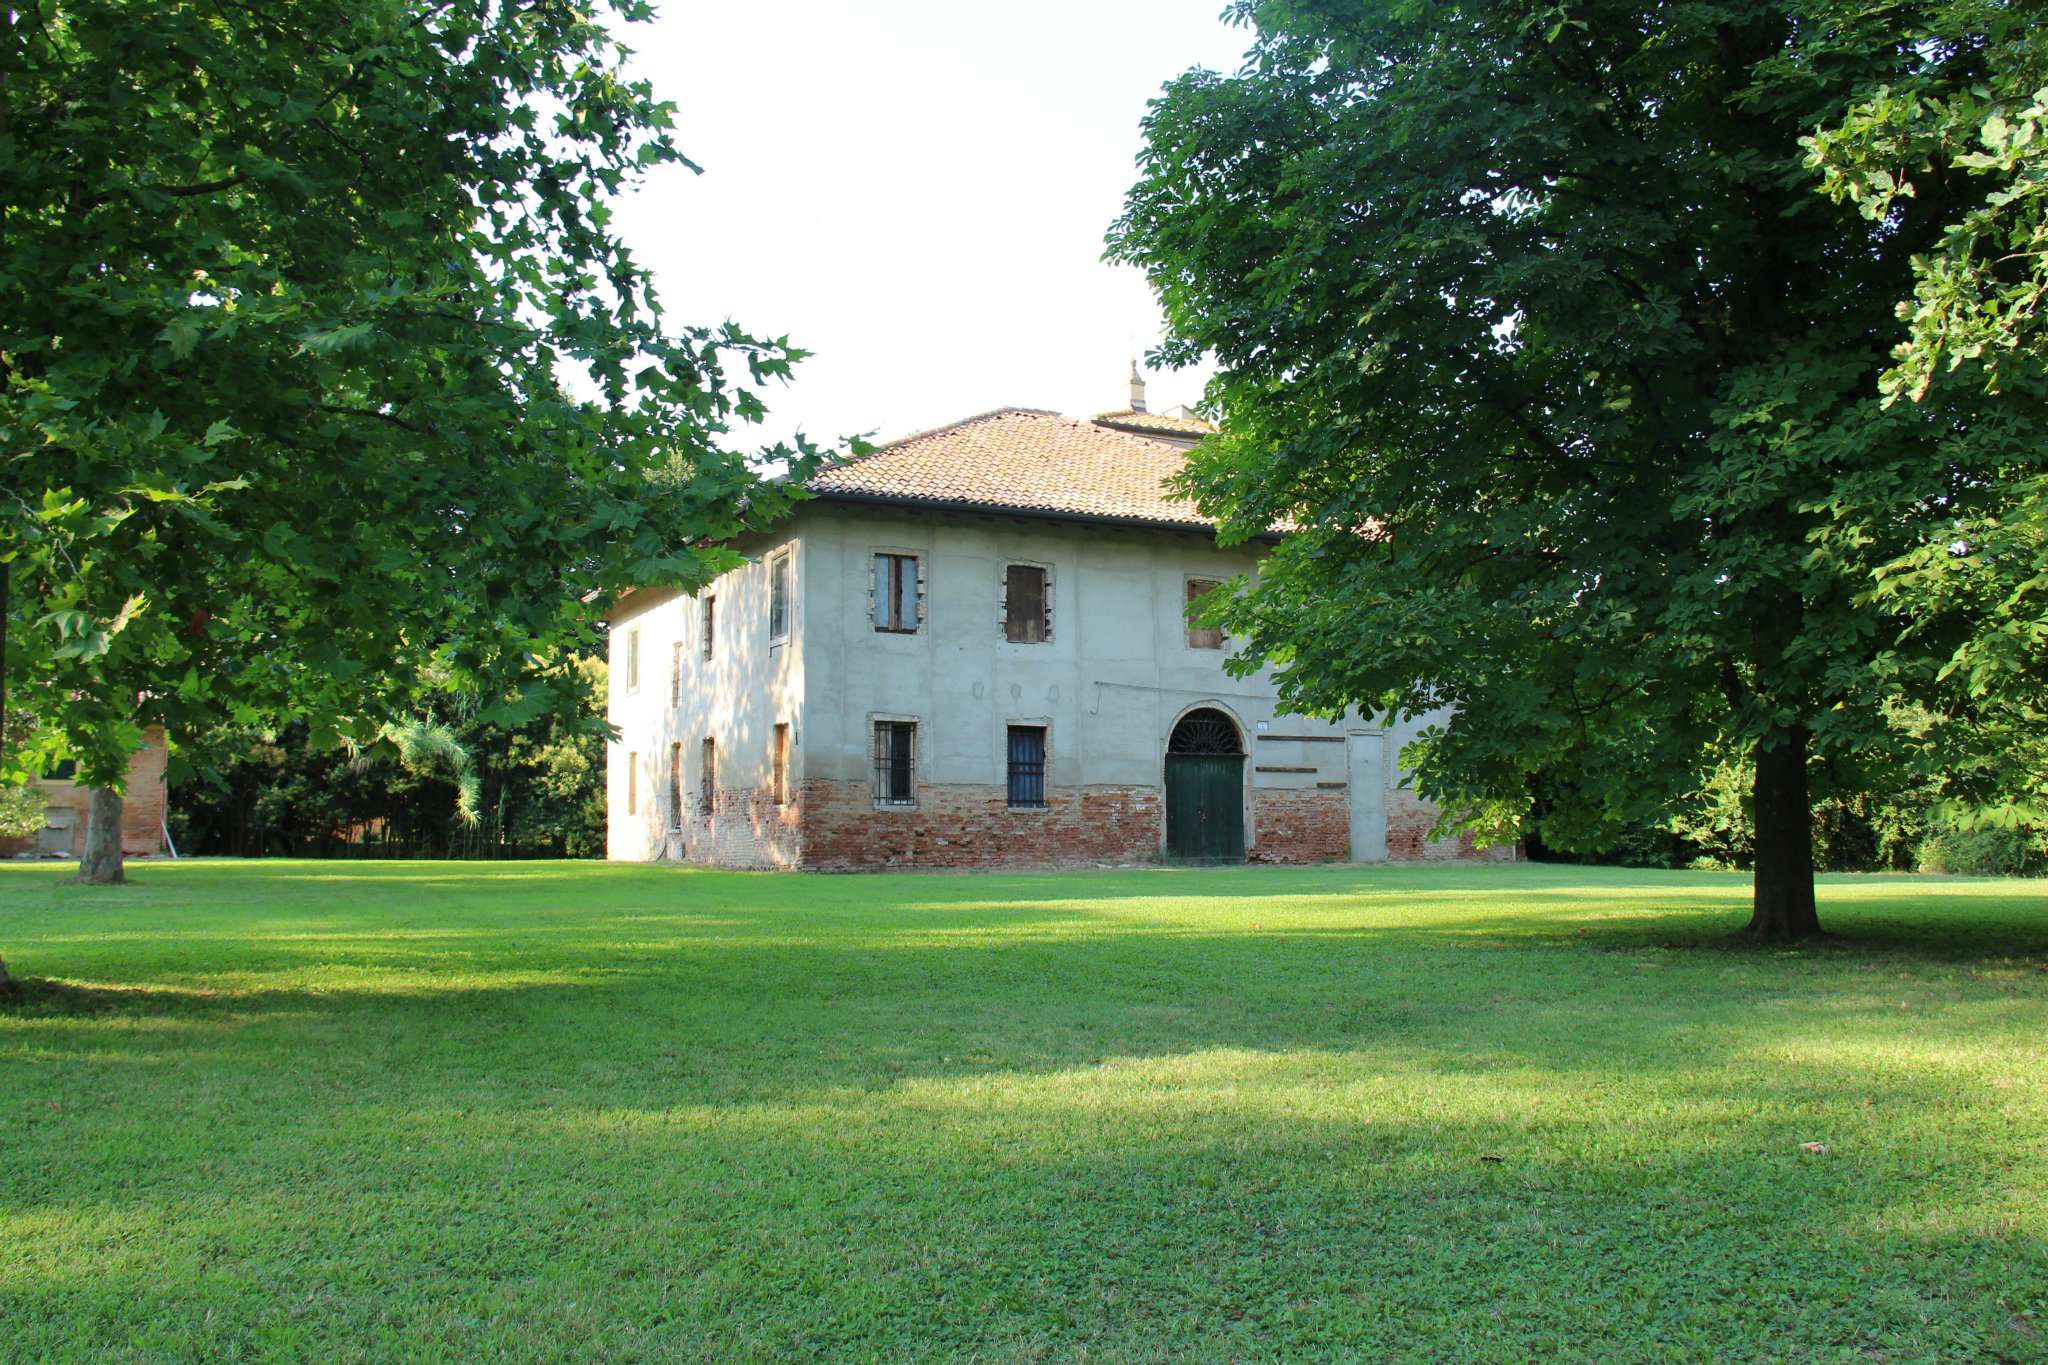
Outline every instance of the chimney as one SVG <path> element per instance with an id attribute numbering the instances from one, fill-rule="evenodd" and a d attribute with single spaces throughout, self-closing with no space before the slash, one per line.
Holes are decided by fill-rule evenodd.
<path id="1" fill-rule="evenodd" d="M 1137 413 L 1147 412 L 1144 381 L 1134 357 L 1131 362 L 1129 379 L 1130 393 L 1130 410 Z"/>

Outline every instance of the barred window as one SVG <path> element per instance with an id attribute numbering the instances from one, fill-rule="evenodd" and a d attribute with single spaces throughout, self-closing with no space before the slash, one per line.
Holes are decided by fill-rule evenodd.
<path id="1" fill-rule="evenodd" d="M 716 748 L 714 739 L 707 737 L 702 740 L 701 767 L 700 812 L 709 816 L 714 810 L 716 789 Z"/>
<path id="2" fill-rule="evenodd" d="M 1006 566 L 1004 586 L 1004 639 L 1014 643 L 1039 643 L 1048 640 L 1050 609 L 1046 570 L 1042 566 L 1011 564 Z"/>
<path id="3" fill-rule="evenodd" d="M 786 637 L 789 632 L 789 590 L 790 556 L 785 552 L 774 557 L 770 562 L 769 634 L 772 640 Z"/>
<path id="4" fill-rule="evenodd" d="M 877 721 L 874 725 L 874 800 L 880 805 L 912 805 L 915 799 L 913 760 L 916 724 L 908 721 Z"/>
<path id="5" fill-rule="evenodd" d="M 673 643 L 671 667 L 671 706 L 680 706 L 682 698 L 682 663 L 684 644 L 679 638 Z"/>
<path id="6" fill-rule="evenodd" d="M 873 625 L 878 632 L 913 633 L 918 629 L 919 588 L 916 555 L 877 553 L 873 559 Z"/>
<path id="7" fill-rule="evenodd" d="M 1046 804 L 1046 728 L 1041 726 L 1010 726 L 1008 731 L 1008 805 L 1012 808 L 1043 808 Z"/>
<path id="8" fill-rule="evenodd" d="M 708 659 L 714 656 L 716 616 L 716 595 L 706 595 L 701 602 L 701 656 Z"/>

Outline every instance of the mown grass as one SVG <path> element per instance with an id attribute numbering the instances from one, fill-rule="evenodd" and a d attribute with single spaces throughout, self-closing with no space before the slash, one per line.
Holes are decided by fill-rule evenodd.
<path id="1" fill-rule="evenodd" d="M 2048 890 L 2021 882 L 1827 878 L 1822 914 L 1846 941 L 1820 950 L 1733 949 L 1747 891 L 1740 877 L 1535 867 L 806 878 L 608 866 L 276 863 L 135 866 L 128 888 L 76 889 L 54 868 L 0 867 L 0 953 L 36 986 L 0 1010 L 0 1360 L 858 1360 L 2048 1360 Z"/>

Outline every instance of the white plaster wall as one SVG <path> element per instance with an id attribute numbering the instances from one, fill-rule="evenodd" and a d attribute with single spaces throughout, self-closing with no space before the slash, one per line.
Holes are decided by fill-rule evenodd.
<path id="1" fill-rule="evenodd" d="M 696 596 L 674 593 L 641 595 L 628 599 L 610 620 L 608 717 L 617 734 L 607 749 L 607 856 L 621 861 L 684 856 L 676 816 L 670 797 L 670 746 L 682 744 L 684 816 L 694 815 L 702 795 L 701 742 L 707 736 L 717 741 L 716 781 L 719 789 L 766 788 L 771 782 L 773 731 L 778 722 L 792 725 L 789 783 L 793 791 L 802 774 L 801 702 L 804 686 L 801 639 L 807 574 L 803 541 L 793 527 L 779 537 L 744 547 L 750 562 L 721 576 Z M 790 627 L 786 638 L 770 640 L 768 562 L 782 552 L 790 555 Z M 701 595 L 716 596 L 715 645 L 711 659 L 703 658 Z M 627 687 L 626 653 L 634 630 L 640 635 L 641 671 L 638 690 Z M 638 753 L 636 811 L 628 815 L 625 796 L 629 753 Z M 670 678 L 676 644 L 681 643 L 679 704 Z"/>
<path id="2" fill-rule="evenodd" d="M 805 616 L 807 772 L 811 777 L 864 783 L 870 777 L 870 724 L 876 716 L 917 717 L 920 783 L 995 785 L 1005 780 L 1004 728 L 1016 723 L 1049 725 L 1048 781 L 1051 786 L 1162 785 L 1166 739 L 1179 716 L 1199 705 L 1215 706 L 1236 718 L 1247 739 L 1247 788 L 1305 788 L 1348 780 L 1347 731 L 1379 729 L 1354 719 L 1348 726 L 1281 714 L 1269 670 L 1241 680 L 1224 672 L 1228 650 L 1191 649 L 1182 610 L 1187 577 L 1222 579 L 1257 568 L 1255 548 L 1220 548 L 1205 535 L 1110 528 L 1016 518 L 929 514 L 812 503 L 801 514 L 809 573 Z M 923 555 L 926 598 L 922 628 L 912 636 L 874 631 L 868 598 L 872 556 L 882 550 Z M 1051 566 L 1051 639 L 1042 645 L 1004 642 L 998 614 L 1002 571 L 1012 561 Z M 1396 772 L 1391 756 L 1416 726 L 1403 726 L 1385 740 L 1393 747 L 1382 772 Z M 1248 798 L 1247 838 L 1258 838 Z M 1313 772 L 1259 772 L 1260 768 L 1314 768 Z M 1280 736 L 1316 736 L 1331 742 L 1301 742 Z"/>
<path id="3" fill-rule="evenodd" d="M 1166 740 L 1181 714 L 1210 705 L 1234 717 L 1246 737 L 1246 837 L 1258 840 L 1253 788 L 1305 789 L 1352 780 L 1355 744 L 1379 744 L 1380 799 L 1365 803 L 1379 829 L 1400 799 L 1399 749 L 1434 716 L 1387 726 L 1355 716 L 1337 724 L 1281 714 L 1269 669 L 1242 680 L 1224 672 L 1227 650 L 1190 649 L 1182 608 L 1187 577 L 1222 579 L 1257 568 L 1255 547 L 1220 548 L 1204 535 L 963 514 L 919 513 L 816 502 L 801 506 L 780 537 L 747 547 L 750 561 L 704 589 L 718 599 L 717 645 L 712 660 L 702 659 L 700 598 L 675 593 L 639 595 L 613 614 L 608 717 L 619 734 L 608 748 L 608 856 L 625 860 L 691 856 L 674 829 L 667 768 L 672 743 L 683 744 L 685 816 L 696 812 L 702 738 L 717 740 L 719 788 L 767 787 L 771 779 L 773 726 L 791 724 L 790 788 L 809 778 L 865 784 L 871 779 L 871 721 L 878 716 L 916 718 L 918 783 L 994 786 L 1005 780 L 1005 729 L 1012 724 L 1047 725 L 1049 787 L 1162 786 Z M 925 587 L 921 629 L 909 636 L 874 631 L 869 594 L 872 555 L 882 549 L 920 555 Z M 1001 637 L 1001 573 L 1013 561 L 1050 568 L 1051 634 L 1044 644 L 1010 644 Z M 791 556 L 790 632 L 786 640 L 768 639 L 768 558 L 786 550 Z M 628 690 L 625 651 L 633 630 L 640 631 L 641 686 Z M 671 702 L 670 663 L 675 643 L 683 645 L 681 705 Z M 627 753 L 638 753 L 636 812 L 626 812 Z M 1370 858 L 1383 839 L 1354 845 L 1353 857 Z M 724 837 L 684 819 L 689 838 Z"/>

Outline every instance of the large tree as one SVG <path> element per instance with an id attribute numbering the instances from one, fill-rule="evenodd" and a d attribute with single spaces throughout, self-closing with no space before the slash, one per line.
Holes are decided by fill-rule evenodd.
<path id="1" fill-rule="evenodd" d="M 1918 406 L 1876 401 L 1913 255 L 1934 240 L 1958 187 L 1939 175 L 1877 223 L 1819 193 L 1799 140 L 1887 83 L 1932 68 L 1966 76 L 1982 51 L 1930 32 L 1913 5 L 1486 0 L 1440 5 L 1244 0 L 1232 11 L 1257 37 L 1237 74 L 1190 73 L 1171 84 L 1146 119 L 1147 144 L 1111 252 L 1146 269 L 1167 310 L 1169 364 L 1214 355 L 1221 432 L 1191 458 L 1185 488 L 1234 537 L 1290 526 L 1256 582 L 1221 608 L 1246 645 L 1238 666 L 1275 661 L 1285 697 L 1311 712 L 1455 709 L 1408 753 L 1421 790 L 1480 833 L 1506 838 L 1528 818 L 1530 775 L 1545 770 L 1557 792 L 1540 831 L 1553 847 L 1594 848 L 1738 758 L 1754 766 L 1755 937 L 1780 941 L 1816 935 L 1810 804 L 1816 790 L 1882 784 L 1929 754 L 1928 732 L 1969 726 L 1973 701 L 1945 691 L 1939 665 L 1956 643 L 1872 593 L 1875 569 L 1936 540 L 1955 494 L 2040 459 L 2038 385 L 1989 403 L 1972 385 L 1937 384 Z"/>
<path id="2" fill-rule="evenodd" d="M 313 0 L 220 5 L 209 0 L 17 0 L 0 16 L 0 580 L 6 681 L 96 788 L 82 877 L 119 879 L 119 790 L 143 726 L 161 722 L 175 738 L 223 720 L 307 725 L 316 742 L 373 737 L 423 671 L 504 696 L 494 714 L 513 722 L 574 680 L 532 662 L 590 644 L 598 627 L 583 600 L 633 583 L 698 581 L 730 562 L 717 543 L 776 511 L 787 492 L 760 479 L 762 463 L 809 459 L 808 446 L 739 454 L 737 434 L 800 353 L 734 328 L 669 326 L 648 277 L 610 226 L 609 200 L 646 171 L 687 164 L 671 137 L 672 108 L 624 73 L 620 30 L 651 12 L 641 0 Z M 0 759 L 17 776 L 39 756 L 18 750 Z"/>

